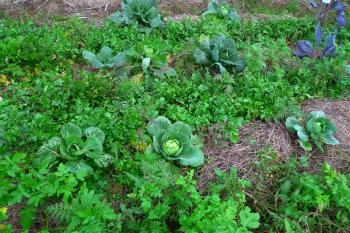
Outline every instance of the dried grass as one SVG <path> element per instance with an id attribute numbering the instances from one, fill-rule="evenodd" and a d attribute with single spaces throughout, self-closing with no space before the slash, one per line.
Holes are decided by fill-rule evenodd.
<path id="1" fill-rule="evenodd" d="M 268 123 L 264 123 L 257 121 L 250 124 L 243 126 L 240 131 L 240 136 L 241 140 L 236 144 L 229 143 L 225 145 L 221 145 L 215 144 L 213 138 L 207 138 L 204 150 L 208 162 L 197 172 L 198 182 L 197 186 L 200 188 L 205 187 L 206 184 L 215 177 L 213 169 L 218 168 L 224 171 L 228 171 L 233 166 L 237 168 L 238 172 L 241 177 L 249 179 L 252 175 L 253 170 L 251 164 L 258 159 L 257 152 L 269 144 L 278 152 L 280 153 L 281 157 L 287 157 L 293 153 L 293 148 L 291 145 L 291 140 L 287 131 L 282 123 L 276 123 L 272 122 Z"/>
<path id="2" fill-rule="evenodd" d="M 283 123 L 263 123 L 258 121 L 244 126 L 240 131 L 241 142 L 234 144 L 229 143 L 222 145 L 214 143 L 215 139 L 211 135 L 206 140 L 206 145 L 204 149 L 208 162 L 197 172 L 198 182 L 198 188 L 202 188 L 215 177 L 213 169 L 218 168 L 224 171 L 228 171 L 232 166 L 236 167 L 240 176 L 249 180 L 257 171 L 253 169 L 253 163 L 258 160 L 257 152 L 262 149 L 265 145 L 270 145 L 279 153 L 282 161 L 289 156 L 293 154 L 300 155 L 306 154 L 300 147 L 296 136 L 288 133 Z M 335 146 L 324 146 L 325 152 L 321 153 L 315 149 L 310 153 L 310 167 L 306 169 L 308 172 L 315 173 L 319 172 L 323 164 L 326 162 L 341 172 L 350 172 L 350 101 L 331 101 L 311 100 L 304 103 L 302 107 L 303 111 L 310 111 L 321 110 L 325 112 L 330 119 L 337 125 L 338 130 L 335 136 L 342 144 Z"/>

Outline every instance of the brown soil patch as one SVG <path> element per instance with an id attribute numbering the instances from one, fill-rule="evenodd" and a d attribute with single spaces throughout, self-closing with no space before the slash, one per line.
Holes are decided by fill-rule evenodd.
<path id="1" fill-rule="evenodd" d="M 276 122 L 264 123 L 256 121 L 241 128 L 240 135 L 241 140 L 236 144 L 228 143 L 221 145 L 214 142 L 215 138 L 209 136 L 206 140 L 204 151 L 208 162 L 197 172 L 198 182 L 198 188 L 205 187 L 208 181 L 212 180 L 215 176 L 214 169 L 218 168 L 224 171 L 228 171 L 232 166 L 236 167 L 241 177 L 249 179 L 257 172 L 252 166 L 254 162 L 258 160 L 258 153 L 264 146 L 269 145 L 280 154 L 281 161 L 293 154 L 298 155 L 308 155 L 300 147 L 295 135 L 289 134 L 282 122 Z M 310 172 L 319 172 L 323 164 L 326 162 L 341 172 L 350 172 L 350 101 L 333 101 L 311 100 L 305 102 L 302 107 L 302 111 L 309 111 L 322 110 L 337 126 L 338 130 L 336 134 L 337 139 L 342 143 L 336 146 L 324 146 L 325 153 L 321 153 L 315 149 L 309 154 L 310 158 L 310 166 L 307 170 Z"/>
<path id="2" fill-rule="evenodd" d="M 264 123 L 257 121 L 244 126 L 240 130 L 240 136 L 241 140 L 236 144 L 228 143 L 225 145 L 219 145 L 214 143 L 212 138 L 207 138 L 205 145 L 204 152 L 208 161 L 207 164 L 200 169 L 197 174 L 198 178 L 198 188 L 204 187 L 206 183 L 215 177 L 214 169 L 218 168 L 224 171 L 228 171 L 232 166 L 236 167 L 241 177 L 250 179 L 252 172 L 252 168 L 251 164 L 258 159 L 257 152 L 267 145 L 271 145 L 276 151 L 280 153 L 281 157 L 286 157 L 293 153 L 293 148 L 291 144 L 291 139 L 283 123 Z"/>
<path id="3" fill-rule="evenodd" d="M 24 11 L 31 16 L 34 16 L 40 12 L 53 16 L 53 15 L 76 16 L 83 19 L 88 18 L 99 18 L 104 17 L 120 9 L 120 4 L 121 0 L 0 0 L 0 12 L 6 12 L 15 17 L 19 17 Z M 181 15 L 199 15 L 207 9 L 208 0 L 158 0 L 159 9 L 164 16 Z M 266 0 L 258 1 L 228 0 L 228 2 L 238 9 L 241 12 L 246 12 L 250 9 L 259 6 L 274 8 L 277 7 L 283 7 L 288 4 L 289 0 Z"/>

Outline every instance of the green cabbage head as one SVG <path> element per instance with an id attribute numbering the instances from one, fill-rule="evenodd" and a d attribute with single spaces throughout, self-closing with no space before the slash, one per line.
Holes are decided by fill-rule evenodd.
<path id="1" fill-rule="evenodd" d="M 201 149 L 201 143 L 198 143 L 198 137 L 193 135 L 190 126 L 181 122 L 177 122 L 173 124 L 167 118 L 160 116 L 154 120 L 149 124 L 148 129 L 149 134 L 153 137 L 153 146 L 154 151 L 162 155 L 165 159 L 175 161 L 181 165 L 186 166 L 198 167 L 204 163 L 204 155 Z"/>

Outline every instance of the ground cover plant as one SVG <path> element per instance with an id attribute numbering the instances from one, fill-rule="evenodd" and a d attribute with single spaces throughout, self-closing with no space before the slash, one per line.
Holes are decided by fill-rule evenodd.
<path id="1" fill-rule="evenodd" d="M 278 232 L 350 232 L 350 167 L 332 166 L 320 158 L 350 156 L 347 142 L 337 130 L 350 122 L 340 122 L 320 110 L 304 114 L 299 110 L 305 100 L 320 98 L 346 101 L 350 96 L 349 62 L 350 44 L 350 25 L 344 24 L 346 7 L 337 0 L 329 3 L 341 30 L 337 31 L 336 44 L 333 38 L 331 45 L 334 55 L 316 59 L 309 56 L 300 59 L 293 54 L 296 39 L 315 37 L 315 28 L 311 13 L 301 17 L 278 15 L 260 19 L 242 17 L 240 22 L 233 22 L 234 8 L 224 2 L 210 1 L 208 13 L 196 20 L 164 21 L 155 1 L 123 1 L 121 12 L 95 22 L 69 18 L 62 20 L 54 19 L 49 22 L 26 18 L 15 20 L 6 15 L 0 21 L 0 232 Z M 229 167 L 208 156 L 209 147 L 215 142 L 224 147 L 241 142 L 243 135 L 250 146 L 258 142 L 246 134 L 240 135 L 240 127 L 253 121 L 280 123 L 285 131 L 289 130 L 292 153 L 285 156 L 277 149 L 267 145 L 249 153 L 252 157 L 241 166 Z M 214 174 L 201 174 L 201 167 L 213 166 Z M 316 42 L 321 43 L 320 28 L 316 23 Z M 329 32 L 329 25 L 325 23 L 322 30 Z M 203 182 L 200 177 L 211 177 Z M 293 143 L 299 139 L 300 145 Z"/>

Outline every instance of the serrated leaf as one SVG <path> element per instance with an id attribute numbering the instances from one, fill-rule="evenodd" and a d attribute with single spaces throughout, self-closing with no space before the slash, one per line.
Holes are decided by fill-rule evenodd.
<path id="1" fill-rule="evenodd" d="M 19 210 L 20 222 L 23 228 L 23 231 L 26 231 L 30 229 L 30 227 L 36 218 L 35 214 L 36 210 L 37 209 L 29 207 Z"/>
<path id="2" fill-rule="evenodd" d="M 242 210 L 241 210 L 239 214 L 240 220 L 241 225 L 245 227 L 253 229 L 258 228 L 260 224 L 259 221 L 260 217 L 258 213 L 251 213 L 251 212 L 250 208 L 246 207 Z"/>

